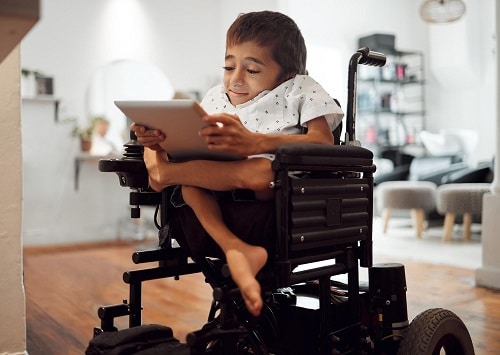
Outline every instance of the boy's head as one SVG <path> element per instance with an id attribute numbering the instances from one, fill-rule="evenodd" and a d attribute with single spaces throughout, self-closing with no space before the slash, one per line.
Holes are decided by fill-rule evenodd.
<path id="1" fill-rule="evenodd" d="M 306 74 L 306 61 L 307 53 L 304 39 L 297 25 L 292 19 L 285 15 L 277 12 L 266 11 L 242 14 L 237 18 L 229 28 L 227 32 L 226 47 L 241 44 L 248 41 L 252 41 L 263 47 L 270 47 L 273 59 L 279 64 L 282 70 L 282 77 L 287 78 L 292 77 L 298 74 Z"/>

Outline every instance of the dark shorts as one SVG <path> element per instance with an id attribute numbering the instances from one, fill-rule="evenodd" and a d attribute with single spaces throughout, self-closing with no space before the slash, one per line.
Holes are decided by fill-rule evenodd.
<path id="1" fill-rule="evenodd" d="M 275 207 L 274 200 L 268 201 L 235 201 L 230 199 L 226 200 L 219 200 L 219 206 L 220 206 L 225 224 L 235 235 L 250 244 L 262 246 L 271 254 L 274 247 L 275 217 Z M 171 236 L 177 240 L 180 245 L 188 251 L 189 255 L 195 258 L 204 256 L 215 257 L 223 257 L 222 251 L 202 227 L 191 208 L 186 205 L 174 209 L 170 215 L 170 228 Z"/>

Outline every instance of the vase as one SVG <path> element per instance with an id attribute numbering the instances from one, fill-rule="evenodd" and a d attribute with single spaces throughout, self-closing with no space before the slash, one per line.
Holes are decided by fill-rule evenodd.
<path id="1" fill-rule="evenodd" d="M 90 139 L 83 139 L 83 137 L 80 141 L 81 145 L 81 151 L 84 152 L 89 152 L 91 150 L 92 144 L 92 140 Z"/>

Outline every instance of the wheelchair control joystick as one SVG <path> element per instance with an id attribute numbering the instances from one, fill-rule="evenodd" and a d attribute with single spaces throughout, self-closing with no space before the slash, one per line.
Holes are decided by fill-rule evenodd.
<path id="1" fill-rule="evenodd" d="M 124 152 L 122 157 L 118 159 L 101 159 L 98 165 L 100 172 L 115 172 L 118 176 L 120 185 L 124 187 L 129 187 L 133 190 L 130 193 L 131 218 L 140 218 L 140 205 L 155 205 L 159 204 L 159 193 L 149 190 L 148 173 L 143 158 L 144 147 L 138 141 L 134 132 L 130 130 L 130 140 L 124 144 Z"/>

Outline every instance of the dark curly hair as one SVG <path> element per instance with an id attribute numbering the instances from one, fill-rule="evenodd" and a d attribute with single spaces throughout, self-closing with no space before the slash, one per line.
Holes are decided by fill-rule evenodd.
<path id="1" fill-rule="evenodd" d="M 226 41 L 226 47 L 250 41 L 254 41 L 260 46 L 264 47 L 271 46 L 273 59 L 281 66 L 283 77 L 300 74 L 306 74 L 306 66 L 307 52 L 304 39 L 296 23 L 290 18 L 282 13 L 269 11 L 260 11 L 240 14 L 229 28 L 227 32 Z"/>

